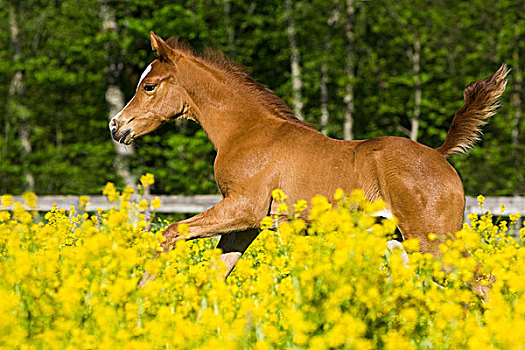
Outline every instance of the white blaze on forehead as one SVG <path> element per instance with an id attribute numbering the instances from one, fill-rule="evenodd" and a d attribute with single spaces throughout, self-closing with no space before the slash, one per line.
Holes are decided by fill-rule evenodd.
<path id="1" fill-rule="evenodd" d="M 138 88 L 147 75 L 148 75 L 152 68 L 152 65 L 151 62 L 142 74 L 140 78 L 137 87 L 137 91 L 138 89 Z M 117 113 L 114 117 L 111 118 L 110 125 L 110 129 L 112 128 L 111 125 L 111 121 L 118 118 L 129 105 L 133 100 L 135 98 L 133 97 L 122 109 L 121 111 Z M 116 129 L 116 125 L 114 128 Z"/>
<path id="2" fill-rule="evenodd" d="M 142 82 L 149 73 L 150 72 L 152 68 L 152 65 L 151 62 L 142 74 L 140 78 L 137 87 L 137 91 Z"/>
<path id="3" fill-rule="evenodd" d="M 152 65 L 151 62 L 142 74 L 137 85 L 137 91 L 142 82 L 152 69 Z M 126 105 L 114 118 L 118 118 L 121 114 L 133 100 L 136 97 L 133 97 Z"/>
<path id="4" fill-rule="evenodd" d="M 122 108 L 122 110 L 115 115 L 112 119 L 115 119 L 119 117 L 132 101 L 133 101 L 134 97 Z"/>

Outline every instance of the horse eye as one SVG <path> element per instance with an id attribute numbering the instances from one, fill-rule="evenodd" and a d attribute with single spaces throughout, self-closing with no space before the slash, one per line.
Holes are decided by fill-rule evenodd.
<path id="1" fill-rule="evenodd" d="M 143 89 L 146 91 L 150 91 L 150 92 L 154 90 L 156 86 L 155 84 L 147 84 L 145 85 L 144 85 Z"/>

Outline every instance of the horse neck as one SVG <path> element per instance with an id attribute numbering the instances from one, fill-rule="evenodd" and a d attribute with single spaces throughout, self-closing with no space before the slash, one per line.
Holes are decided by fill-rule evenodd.
<path id="1" fill-rule="evenodd" d="M 272 121 L 271 113 L 253 96 L 242 85 L 231 78 L 220 75 L 221 71 L 203 68 L 202 64 L 197 64 L 193 62 L 186 62 L 183 78 L 183 83 L 188 94 L 191 98 L 194 106 L 194 117 L 204 130 L 217 151 L 222 148 L 227 146 L 234 138 L 252 128 L 267 128 Z"/>

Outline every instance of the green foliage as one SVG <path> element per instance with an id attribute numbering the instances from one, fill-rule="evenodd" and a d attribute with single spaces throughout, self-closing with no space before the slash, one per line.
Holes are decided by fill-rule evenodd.
<path id="1" fill-rule="evenodd" d="M 159 1 L 128 0 L 124 2 L 94 0 L 24 1 L 0 0 L 0 57 L 0 79 L 6 83 L 0 85 L 0 193 L 22 193 L 27 188 L 23 175 L 29 169 L 35 176 L 36 193 L 97 193 L 106 180 L 121 183 L 114 167 L 115 150 L 107 130 L 108 110 L 105 94 L 109 80 L 116 80 L 128 100 L 133 96 L 136 84 L 145 66 L 155 58 L 149 44 L 149 31 L 153 30 L 163 37 L 178 35 L 199 50 L 210 47 L 222 50 L 234 60 L 249 67 L 252 76 L 275 91 L 286 102 L 291 105 L 290 52 L 284 1 L 203 0 Z M 524 181 L 525 125 L 523 78 L 525 52 L 523 2 L 516 0 L 492 2 L 422 1 L 355 1 L 352 22 L 354 41 L 351 53 L 356 66 L 352 82 L 344 73 L 348 53 L 345 32 L 348 19 L 346 1 L 317 0 L 313 1 L 294 1 L 292 10 L 299 49 L 305 114 L 307 121 L 318 124 L 321 113 L 321 64 L 327 64 L 329 124 L 327 130 L 330 136 L 342 138 L 345 84 L 352 83 L 354 92 L 354 134 L 360 139 L 383 135 L 405 136 L 415 107 L 414 94 L 418 77 L 422 90 L 418 141 L 435 148 L 442 143 L 455 111 L 462 105 L 462 90 L 469 82 L 489 76 L 504 61 L 513 69 L 502 101 L 503 107 L 484 129 L 484 142 L 468 156 L 454 158 L 453 162 L 464 180 L 466 192 L 506 195 L 525 193 Z M 160 193 L 216 193 L 212 164 L 215 151 L 197 126 L 185 122 L 172 124 L 143 139 L 130 162 L 134 175 L 152 171 L 158 180 L 153 191 Z M 103 29 L 101 10 L 103 3 L 115 12 L 117 24 L 116 32 Z M 15 60 L 10 18 L 10 9 L 16 11 L 20 56 Z M 416 39 L 421 44 L 420 73 L 415 76 L 411 59 Z M 23 94 L 13 97 L 11 83 L 18 72 L 22 72 Z M 23 126 L 29 131 L 31 154 L 24 155 L 20 132 Z"/>
<path id="2" fill-rule="evenodd" d="M 218 190 L 213 178 L 213 163 L 215 152 L 205 133 L 194 123 L 187 121 L 182 121 L 174 126 L 172 122 L 152 135 L 144 136 L 144 143 L 137 150 L 137 162 L 132 168 L 147 172 L 155 173 L 157 180 L 152 190 L 152 192 L 185 194 L 214 193 Z"/>

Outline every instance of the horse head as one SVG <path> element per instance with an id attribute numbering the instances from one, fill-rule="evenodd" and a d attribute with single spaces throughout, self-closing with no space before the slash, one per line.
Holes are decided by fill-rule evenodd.
<path id="1" fill-rule="evenodd" d="M 110 120 L 109 127 L 114 140 L 121 143 L 129 144 L 135 139 L 156 129 L 165 122 L 181 117 L 191 117 L 191 99 L 179 80 L 176 65 L 183 54 L 171 48 L 163 39 L 151 32 L 151 41 L 152 49 L 157 52 L 158 58 L 147 67 L 141 76 L 134 96 L 123 109 Z"/>

